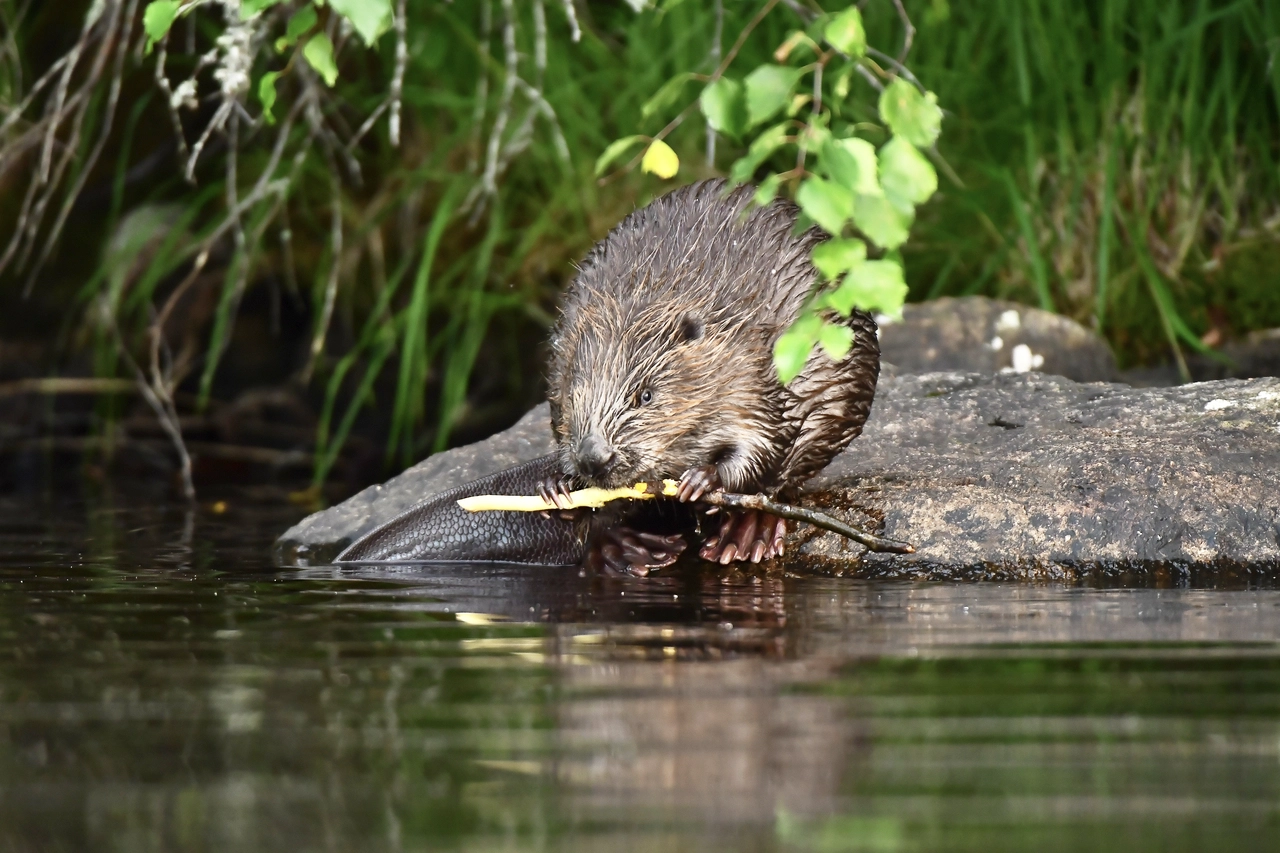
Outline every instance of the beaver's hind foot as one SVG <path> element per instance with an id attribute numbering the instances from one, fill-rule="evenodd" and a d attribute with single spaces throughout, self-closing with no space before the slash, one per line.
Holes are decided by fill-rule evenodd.
<path id="1" fill-rule="evenodd" d="M 645 577 L 653 570 L 666 567 L 674 563 L 688 545 L 680 534 L 664 535 L 640 531 L 625 527 L 614 527 L 602 532 L 592 544 L 587 557 L 587 563 L 589 567 L 609 573 Z"/>
<path id="2" fill-rule="evenodd" d="M 757 510 L 726 510 L 718 535 L 706 539 L 698 554 L 704 559 L 724 565 L 736 560 L 757 563 L 783 555 L 786 524 L 785 519 Z"/>

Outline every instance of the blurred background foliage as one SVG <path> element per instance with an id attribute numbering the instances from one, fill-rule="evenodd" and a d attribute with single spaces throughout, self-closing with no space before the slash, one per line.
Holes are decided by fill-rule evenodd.
<path id="1" fill-rule="evenodd" d="M 91 398 L 75 426 L 104 459 L 141 432 L 138 410 L 188 439 L 269 446 L 306 466 L 316 489 L 336 477 L 350 486 L 506 425 L 541 397 L 542 341 L 574 262 L 628 212 L 676 184 L 725 173 L 745 151 L 724 137 L 711 145 L 700 117 L 665 136 L 681 161 L 673 182 L 629 169 L 595 177 L 594 162 L 615 139 L 659 132 L 669 117 L 642 111 L 666 82 L 688 72 L 706 73 L 756 17 L 730 72 L 737 77 L 764 63 L 817 7 L 807 2 L 668 0 L 652 8 L 592 0 L 404 0 L 402 31 L 391 25 L 367 48 L 358 30 L 323 6 L 311 30 L 330 38 L 337 78 L 331 89 L 319 64 L 300 60 L 301 42 L 276 46 L 302 2 L 276 3 L 253 33 L 233 34 L 235 2 L 210 2 L 175 20 L 166 41 L 147 52 L 141 0 L 0 1 L 0 380 Z M 1104 334 L 1125 366 L 1171 359 L 1280 322 L 1280 6 L 1264 2 L 994 0 L 976 5 L 923 0 L 903 4 L 913 26 L 906 64 L 944 109 L 939 194 L 922 208 L 903 255 L 912 300 L 976 293 L 1018 300 L 1067 314 Z M 897 52 L 908 34 L 893 0 L 861 3 L 869 43 Z M 48 431 L 64 428 L 47 401 L 24 409 Z M 273 124 L 263 120 L 262 75 L 275 72 Z"/>

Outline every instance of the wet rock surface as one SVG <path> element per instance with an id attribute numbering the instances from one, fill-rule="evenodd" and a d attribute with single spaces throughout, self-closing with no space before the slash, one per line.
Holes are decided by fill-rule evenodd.
<path id="1" fill-rule="evenodd" d="M 948 297 L 905 306 L 901 322 L 880 320 L 880 342 L 883 359 L 904 373 L 925 373 L 943 371 L 991 373 L 1025 373 L 1033 371 L 1054 374 L 1085 382 L 1115 380 L 1116 365 L 1108 344 L 1097 334 L 1066 317 L 1021 304 L 976 296 L 954 298 Z"/>
<path id="2" fill-rule="evenodd" d="M 916 555 L 869 554 L 833 534 L 805 528 L 792 533 L 786 568 L 831 570 L 877 577 L 1073 578 L 1107 567 L 1120 571 L 1269 571 L 1280 568 L 1280 379 L 1231 380 L 1143 390 L 1119 384 L 1082 383 L 1043 374 L 934 373 L 885 377 L 863 436 L 813 481 L 811 502 L 872 531 L 915 543 Z M 365 490 L 343 504 L 305 519 L 281 538 L 279 554 L 284 561 L 321 562 L 336 553 L 338 547 L 439 491 L 548 452 L 552 446 L 545 405 L 535 408 L 512 429 L 476 444 L 433 456 L 385 484 Z"/>

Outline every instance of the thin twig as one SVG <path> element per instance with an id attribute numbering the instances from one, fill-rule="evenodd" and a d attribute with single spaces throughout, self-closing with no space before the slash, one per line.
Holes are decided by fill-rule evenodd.
<path id="1" fill-rule="evenodd" d="M 491 197 L 497 193 L 496 180 L 501 141 L 511 114 L 512 102 L 518 79 L 518 53 L 516 43 L 514 0 L 502 0 L 504 18 L 503 25 L 503 40 L 505 61 L 503 89 L 500 98 L 499 107 L 490 133 L 486 151 L 485 168 L 478 186 L 464 203 L 464 209 L 482 199 Z M 471 219 L 473 225 L 482 211 L 483 204 L 474 206 Z"/>
<path id="2" fill-rule="evenodd" d="M 157 375 L 152 377 L 157 384 L 153 386 L 128 350 L 115 317 L 104 309 L 106 324 L 113 334 L 119 354 L 135 375 L 138 390 L 155 414 L 162 429 L 168 437 L 179 458 L 181 479 L 184 496 L 189 500 L 195 500 L 195 492 L 192 474 L 192 461 L 181 432 L 180 420 L 170 394 L 165 390 Z"/>
<path id="3" fill-rule="evenodd" d="M 116 47 L 116 32 L 121 20 L 121 7 L 118 2 L 110 6 L 110 16 L 89 70 L 75 91 L 69 95 L 71 74 L 85 48 L 94 40 L 90 34 L 105 12 L 106 6 L 96 8 L 96 13 L 87 15 L 80 39 L 71 53 L 75 55 L 65 65 L 51 104 L 46 104 L 45 117 L 27 132 L 42 137 L 40 166 L 30 180 L 13 234 L 0 261 L 0 270 L 5 269 L 17 252 L 17 268 L 23 268 L 35 247 L 46 210 L 78 152 L 85 121 L 92 102 L 90 97 Z M 71 129 L 65 142 L 59 140 L 59 129 L 69 123 Z M 29 294 L 31 280 L 24 288 L 24 297 Z M 53 152 L 55 147 L 59 150 L 55 165 Z"/>
<path id="4" fill-rule="evenodd" d="M 565 11 L 571 30 L 571 38 L 574 43 L 578 43 L 581 38 L 581 32 L 574 5 L 574 0 L 562 0 L 562 5 Z"/>
<path id="5" fill-rule="evenodd" d="M 68 53 L 56 60 L 46 73 L 37 80 L 32 89 L 21 102 L 11 108 L 4 121 L 0 123 L 0 137 L 4 134 L 15 124 L 19 121 L 34 100 L 57 76 L 72 58 L 72 54 Z M 4 161 L 0 160 L 0 169 Z"/>
<path id="6" fill-rule="evenodd" d="M 709 56 L 710 64 L 713 69 L 718 67 L 721 60 L 724 11 L 723 0 L 715 0 L 714 10 L 715 14 L 715 22 Z M 715 130 L 709 122 L 705 129 L 706 138 L 705 147 L 705 155 L 708 168 L 714 169 L 715 165 L 716 145 L 717 135 Z"/>
<path id="7" fill-rule="evenodd" d="M 407 39 L 406 0 L 398 0 L 394 18 L 394 25 L 396 37 L 396 62 L 390 89 L 389 141 L 393 147 L 399 147 L 401 135 L 401 116 L 403 83 L 407 62 Z"/>
<path id="8" fill-rule="evenodd" d="M 856 72 L 874 89 L 878 92 L 884 91 L 884 84 L 868 69 L 864 65 L 860 64 L 855 67 Z"/>
<path id="9" fill-rule="evenodd" d="M 708 505 L 725 508 L 758 510 L 786 519 L 808 523 L 835 533 L 857 542 L 874 552 L 908 554 L 916 552 L 914 546 L 909 543 L 868 533 L 817 510 L 777 502 L 762 494 L 751 495 L 716 491 L 705 494 L 698 500 Z"/>
<path id="10" fill-rule="evenodd" d="M 534 88 L 524 80 L 518 80 L 517 83 L 520 89 L 533 101 L 535 106 L 551 126 L 553 137 L 553 143 L 556 149 L 557 156 L 565 163 L 570 162 L 570 155 L 566 140 L 559 123 L 556 113 L 540 91 Z"/>
<path id="11" fill-rule="evenodd" d="M 910 82 L 923 92 L 925 88 L 915 75 L 903 63 L 882 51 L 868 46 L 867 53 L 883 61 L 890 66 L 901 76 Z"/>
<path id="12" fill-rule="evenodd" d="M 535 59 L 535 77 L 532 87 L 540 93 L 542 89 L 547 59 L 547 30 L 544 7 L 542 0 L 533 0 L 533 12 L 535 43 L 534 55 Z"/>
<path id="13" fill-rule="evenodd" d="M 123 16 L 123 30 L 120 34 L 108 97 L 101 126 L 97 128 L 97 141 L 79 168 L 79 173 L 75 181 L 65 195 L 64 202 L 54 223 L 45 236 L 43 249 L 31 269 L 23 293 L 29 293 L 34 285 L 35 279 L 47 261 L 60 236 L 72 209 L 100 156 L 108 140 L 114 120 L 123 78 L 123 66 L 127 53 L 138 0 L 129 0 Z"/>
<path id="14" fill-rule="evenodd" d="M 905 61 L 907 55 L 910 51 L 916 30 L 911 21 L 904 7 L 902 0 L 893 0 L 895 7 L 904 26 L 904 41 L 903 46 L 897 61 L 900 64 Z"/>
<path id="15" fill-rule="evenodd" d="M 468 146 L 467 170 L 472 173 L 478 167 L 480 140 L 487 105 L 489 82 L 487 64 L 482 60 L 480 64 L 471 122 L 471 136 Z M 493 0 L 483 0 L 481 7 L 481 15 L 479 43 L 482 47 L 481 55 L 487 58 L 491 36 Z"/>
<path id="16" fill-rule="evenodd" d="M 166 109 L 172 123 L 178 146 L 179 161 L 184 162 L 190 157 L 178 108 L 185 99 L 176 97 L 165 72 L 168 46 L 168 33 L 160 41 L 158 45 L 155 72 L 155 79 L 165 99 Z"/>

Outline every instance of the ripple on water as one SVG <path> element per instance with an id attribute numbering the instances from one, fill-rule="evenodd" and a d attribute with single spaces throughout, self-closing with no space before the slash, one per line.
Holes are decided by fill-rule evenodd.
<path id="1" fill-rule="evenodd" d="M 587 578 L 563 569 L 499 566 L 279 570 L 269 565 L 271 541 L 298 513 L 282 506 L 247 503 L 232 497 L 219 517 L 171 506 L 2 503 L 0 531 L 0 849 L 241 850 L 525 849 L 980 850 L 1019 849 L 1256 849 L 1280 818 L 1280 592 L 1256 577 L 1122 574 L 1081 583 L 932 583 L 782 575 L 695 567 L 648 579 Z"/>

